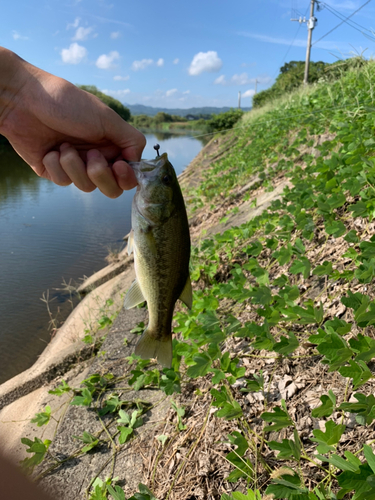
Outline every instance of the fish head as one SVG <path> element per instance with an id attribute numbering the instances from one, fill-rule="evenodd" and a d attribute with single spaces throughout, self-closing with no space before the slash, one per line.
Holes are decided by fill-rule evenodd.
<path id="1" fill-rule="evenodd" d="M 180 189 L 175 171 L 168 159 L 167 153 L 163 153 L 162 155 L 153 160 L 144 160 L 130 163 L 138 182 L 137 191 L 134 200 L 137 209 L 144 218 L 154 223 L 162 222 L 170 217 L 182 198 Z"/>

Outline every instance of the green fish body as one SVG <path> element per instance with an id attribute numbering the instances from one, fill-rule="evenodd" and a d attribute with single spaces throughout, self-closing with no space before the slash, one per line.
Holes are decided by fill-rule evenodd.
<path id="1" fill-rule="evenodd" d="M 155 358 L 164 366 L 170 367 L 172 362 L 172 330 L 171 326 L 175 303 L 180 298 L 190 309 L 192 304 L 192 292 L 189 274 L 190 240 L 188 221 L 182 193 L 173 167 L 168 160 L 167 153 L 151 161 L 143 161 L 131 164 L 139 184 L 132 205 L 132 229 L 128 243 L 128 253 L 134 252 L 136 278 L 125 298 L 124 306 L 127 310 L 147 300 L 149 315 L 149 323 L 135 349 L 135 353 L 144 359 Z"/>

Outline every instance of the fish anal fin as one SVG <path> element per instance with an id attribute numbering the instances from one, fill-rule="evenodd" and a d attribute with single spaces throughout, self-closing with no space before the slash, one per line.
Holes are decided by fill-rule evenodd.
<path id="1" fill-rule="evenodd" d="M 130 309 L 145 301 L 145 299 L 137 281 L 136 279 L 132 284 L 129 290 L 126 295 L 124 302 L 124 305 L 125 309 Z"/>
<path id="2" fill-rule="evenodd" d="M 147 329 L 146 329 L 141 338 L 136 345 L 134 353 L 139 356 L 143 359 L 157 358 L 158 362 L 164 367 L 170 368 L 172 364 L 172 334 L 164 340 L 157 340 L 151 336 Z"/>
<path id="3" fill-rule="evenodd" d="M 134 249 L 134 232 L 132 228 L 129 234 L 127 246 L 127 252 L 130 256 Z"/>
<path id="4" fill-rule="evenodd" d="M 190 310 L 192 307 L 192 290 L 190 276 L 188 276 L 186 283 L 182 292 L 179 298 Z"/>

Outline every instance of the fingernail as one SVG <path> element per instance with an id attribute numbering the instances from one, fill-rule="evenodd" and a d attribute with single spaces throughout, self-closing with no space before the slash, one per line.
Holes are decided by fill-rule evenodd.
<path id="1" fill-rule="evenodd" d="M 60 147 L 60 152 L 61 152 L 71 147 L 69 143 L 66 142 L 66 143 L 61 144 Z"/>
<path id="2" fill-rule="evenodd" d="M 102 157 L 102 154 L 97 150 L 96 149 L 92 149 L 87 152 L 87 159 L 90 160 L 94 160 Z"/>

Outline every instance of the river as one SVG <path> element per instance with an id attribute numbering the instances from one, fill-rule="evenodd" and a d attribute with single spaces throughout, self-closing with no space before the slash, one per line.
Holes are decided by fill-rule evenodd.
<path id="1" fill-rule="evenodd" d="M 0 146 L 0 384 L 31 366 L 50 340 L 49 316 L 46 303 L 40 299 L 48 297 L 52 316 L 59 325 L 67 316 L 72 308 L 69 294 L 63 283 L 80 284 L 84 276 L 89 276 L 106 265 L 105 258 L 111 250 L 121 250 L 124 245 L 123 238 L 131 229 L 130 212 L 134 190 L 125 193 L 115 200 L 109 199 L 97 190 L 91 193 L 83 193 L 74 186 L 60 187 L 36 175 L 10 147 Z M 147 145 L 143 154 L 144 158 L 151 159 L 155 157 L 154 144 L 160 143 L 160 153 L 166 152 L 178 175 L 202 149 L 202 141 L 189 136 L 166 133 L 146 134 Z"/>

